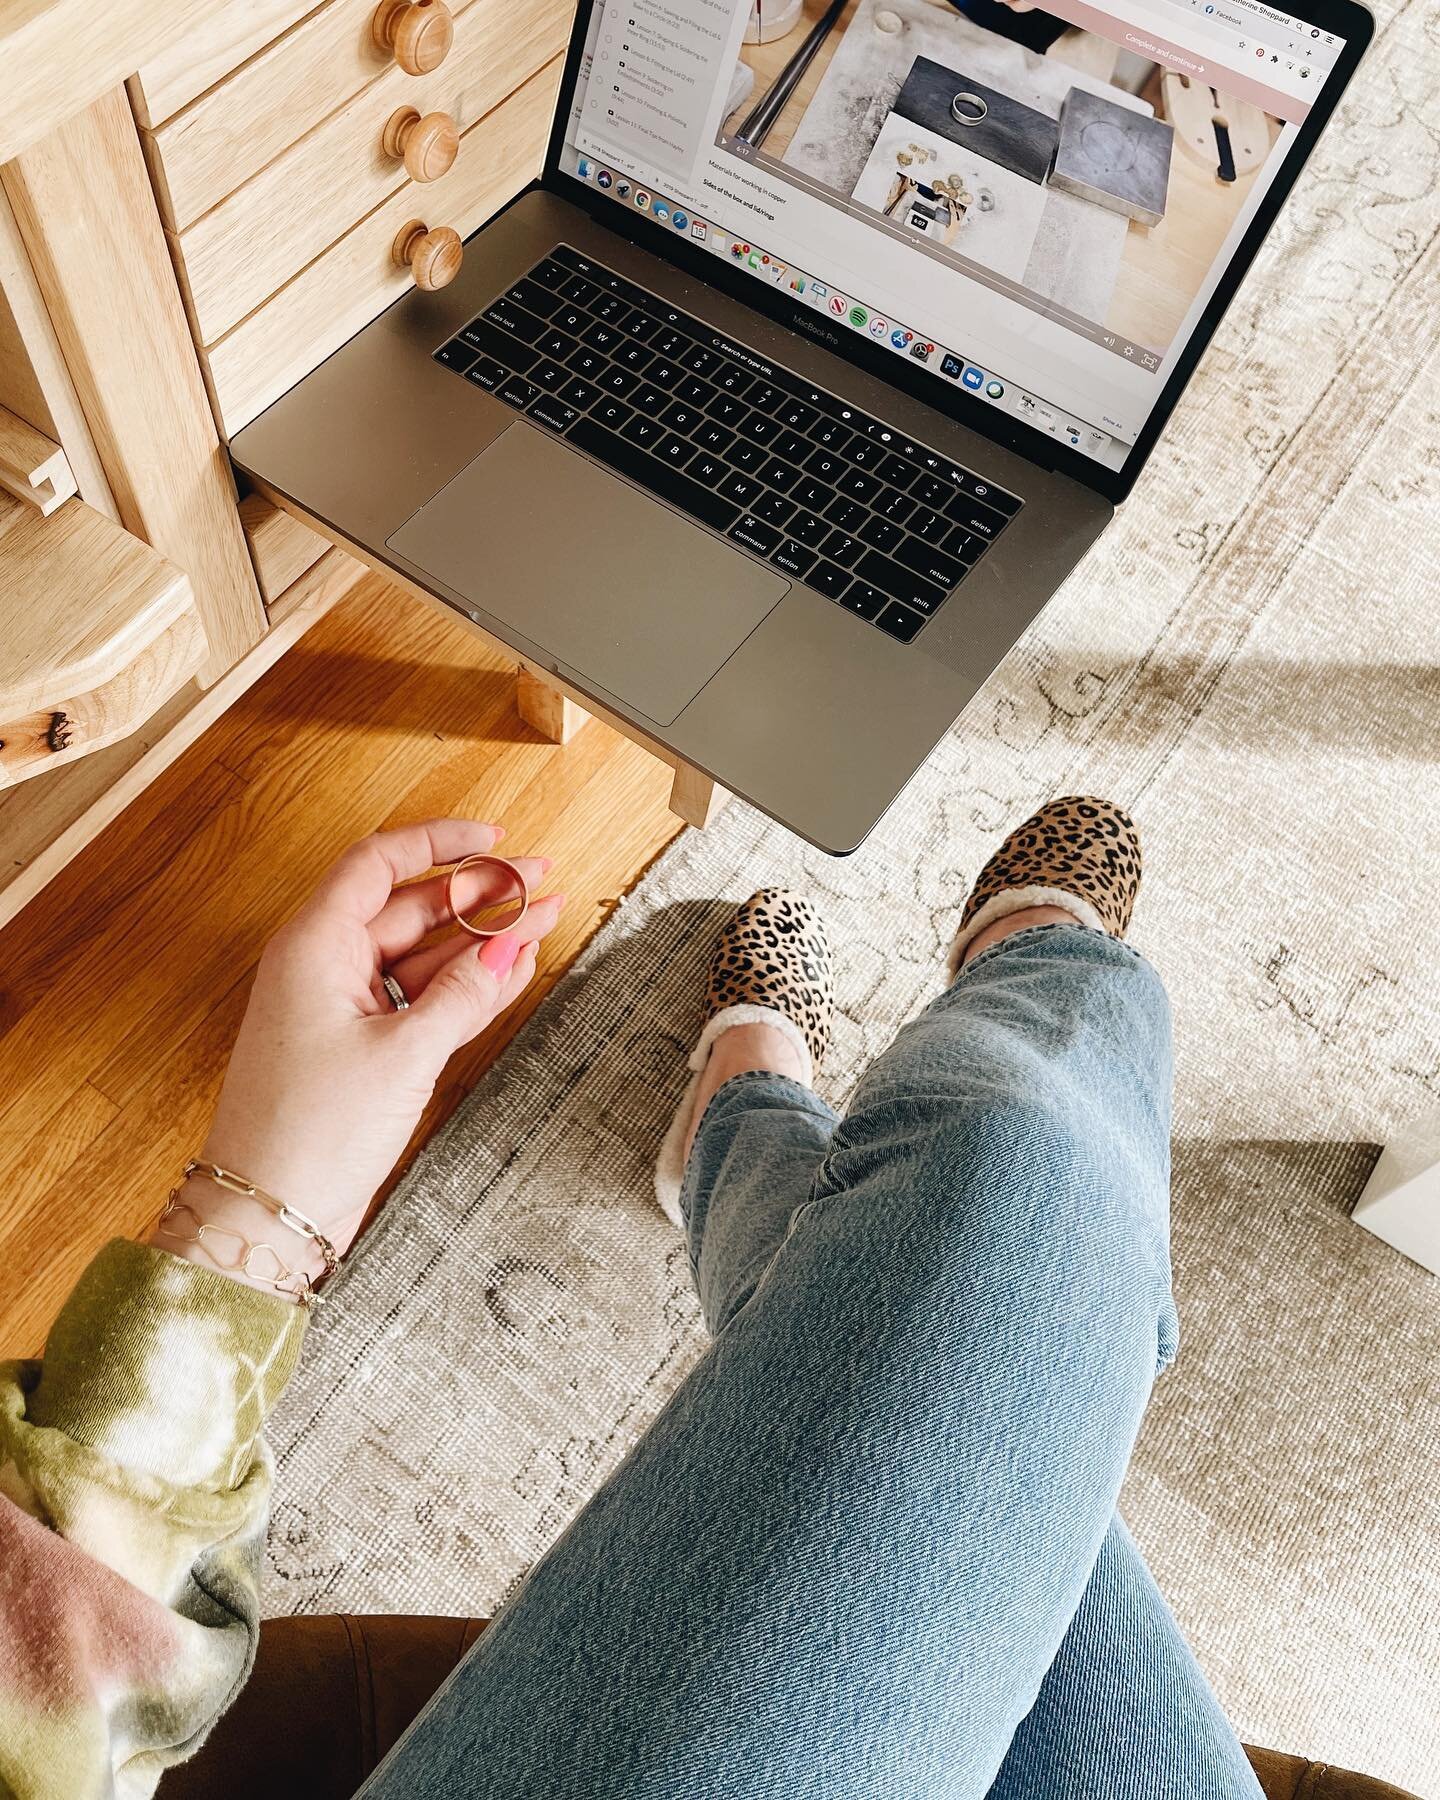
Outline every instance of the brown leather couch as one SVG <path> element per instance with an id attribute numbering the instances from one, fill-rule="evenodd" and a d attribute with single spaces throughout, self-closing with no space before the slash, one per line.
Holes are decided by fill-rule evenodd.
<path id="1" fill-rule="evenodd" d="M 487 1621 L 405 1616 L 286 1617 L 265 1622 L 253 1677 L 197 1757 L 166 1774 L 159 1791 L 160 1800 L 300 1800 L 348 1800 L 480 1633 Z M 1252 1748 L 1248 1751 L 1268 1800 L 1416 1800 L 1389 1784 L 1293 1756 Z"/>

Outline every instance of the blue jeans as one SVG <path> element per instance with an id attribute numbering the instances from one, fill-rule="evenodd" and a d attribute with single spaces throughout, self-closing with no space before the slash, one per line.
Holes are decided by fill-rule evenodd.
<path id="1" fill-rule="evenodd" d="M 843 1119 L 795 1082 L 757 1072 L 727 1082 L 705 1111 L 683 1190 L 692 1262 L 713 1344 L 645 1437 L 564 1534 L 363 1791 L 367 1800 L 812 1800 L 982 1800 L 1232 1800 L 1261 1790 L 1117 1515 L 1116 1498 L 1153 1380 L 1177 1348 L 1168 1254 L 1169 1012 L 1158 976 L 1127 946 L 1077 926 L 1023 930 L 981 954 L 869 1069 Z"/>

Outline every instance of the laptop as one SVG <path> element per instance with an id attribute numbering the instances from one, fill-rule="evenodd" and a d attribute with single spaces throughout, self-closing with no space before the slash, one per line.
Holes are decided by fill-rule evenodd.
<path id="1" fill-rule="evenodd" d="M 1101 532 L 1128 494 L 1372 35 L 1372 16 L 1353 0 L 1157 0 L 1054 0 L 1044 12 L 986 0 L 580 0 L 542 175 L 471 239 L 451 285 L 406 294 L 233 439 L 233 459 L 258 487 L 829 853 L 853 852 Z"/>

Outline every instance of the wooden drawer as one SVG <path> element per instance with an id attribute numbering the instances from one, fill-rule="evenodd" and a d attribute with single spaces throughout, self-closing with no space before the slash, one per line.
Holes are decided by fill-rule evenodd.
<path id="1" fill-rule="evenodd" d="M 49 514 L 0 494 L 0 638 L 5 644 L 4 668 L 0 673 L 0 788 L 64 764 L 133 732 L 195 673 L 207 647 L 188 578 L 147 545 L 75 498 Z"/>
<path id="2" fill-rule="evenodd" d="M 508 11 L 493 0 L 477 0 L 459 17 L 453 49 L 440 67 L 427 76 L 411 77 L 395 65 L 172 240 L 200 344 L 214 343 L 409 181 L 403 163 L 386 152 L 382 140 L 387 121 L 402 107 L 448 114 L 463 135 L 565 48 L 571 13 L 570 0 L 538 0 Z M 448 222 L 444 181 L 417 184 L 407 205 L 414 214 Z M 472 160 L 480 151 L 480 143 L 462 135 L 462 157 Z"/>
<path id="3" fill-rule="evenodd" d="M 225 434 L 235 433 L 407 289 L 412 274 L 394 263 L 391 249 L 402 226 L 412 219 L 451 227 L 463 237 L 472 232 L 538 172 L 555 102 L 563 56 L 556 57 L 464 134 L 456 164 L 443 178 L 427 185 L 406 184 L 294 277 L 283 289 L 204 352 L 212 394 Z"/>
<path id="4" fill-rule="evenodd" d="M 378 0 L 330 0 L 145 138 L 163 218 L 170 229 L 181 232 L 376 79 L 396 67 L 394 56 L 378 47 L 371 31 Z M 466 16 L 481 5 L 511 24 L 517 11 L 503 0 L 454 1 L 456 42 L 472 23 Z"/>

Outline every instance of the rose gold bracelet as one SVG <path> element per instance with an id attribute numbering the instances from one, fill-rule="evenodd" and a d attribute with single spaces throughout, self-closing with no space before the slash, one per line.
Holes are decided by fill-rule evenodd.
<path id="1" fill-rule="evenodd" d="M 273 1244 L 255 1243 L 228 1227 L 202 1221 L 192 1206 L 178 1199 L 179 1189 L 172 1191 L 157 1227 L 160 1234 L 184 1242 L 199 1243 L 210 1261 L 223 1272 L 243 1274 L 310 1307 L 318 1301 L 307 1270 L 292 1270 Z M 272 1212 L 282 1225 L 316 1246 L 323 1260 L 325 1276 L 333 1275 L 339 1266 L 339 1257 L 332 1243 L 303 1212 L 274 1197 L 236 1173 L 201 1159 L 191 1159 L 184 1167 L 184 1178 L 200 1175 L 222 1189 L 255 1201 Z M 210 1252 L 210 1238 L 229 1240 L 238 1247 L 238 1259 L 225 1264 Z M 194 1228 L 188 1236 L 165 1228 L 165 1220 L 187 1214 Z M 266 1253 L 273 1261 L 272 1266 L 263 1264 Z"/>

